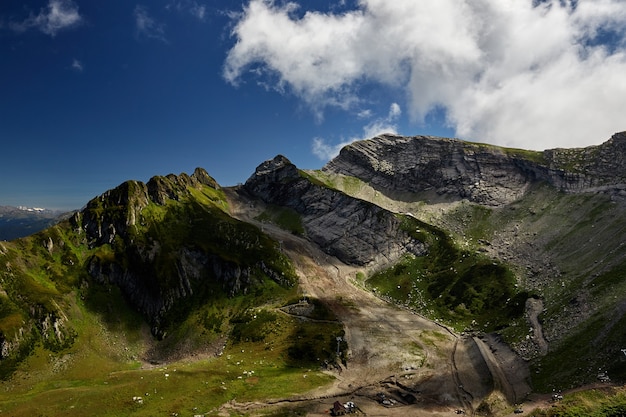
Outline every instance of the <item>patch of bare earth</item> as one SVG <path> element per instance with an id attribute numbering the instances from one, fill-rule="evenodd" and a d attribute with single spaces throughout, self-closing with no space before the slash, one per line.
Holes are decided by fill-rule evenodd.
<path id="1" fill-rule="evenodd" d="M 531 391 L 527 383 L 528 371 L 526 365 L 506 345 L 494 338 L 478 338 L 458 335 L 447 328 L 417 314 L 384 301 L 359 286 L 356 280 L 358 269 L 344 264 L 322 252 L 316 245 L 270 224 L 261 224 L 264 231 L 282 242 L 283 249 L 292 259 L 297 270 L 303 292 L 324 302 L 342 320 L 349 349 L 347 365 L 333 371 L 335 383 L 300 397 L 250 404 L 224 404 L 223 411 L 244 411 L 252 415 L 264 408 L 296 403 L 307 410 L 307 416 L 327 416 L 334 402 L 354 401 L 364 415 L 388 416 L 441 416 L 454 414 L 458 410 L 464 410 L 467 415 L 472 415 L 482 402 L 495 394 L 503 399 L 502 408 L 518 402 Z M 253 224 L 260 207 L 241 200 L 234 192 L 229 191 L 232 215 Z"/>

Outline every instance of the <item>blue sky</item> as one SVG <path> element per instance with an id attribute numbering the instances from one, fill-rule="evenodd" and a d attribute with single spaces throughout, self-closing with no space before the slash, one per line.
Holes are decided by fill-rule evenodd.
<path id="1" fill-rule="evenodd" d="M 302 168 L 318 169 L 346 143 L 388 131 L 405 135 L 432 134 L 529 149 L 586 146 L 603 142 L 616 132 L 626 130 L 626 2 L 615 0 L 560 1 L 480 0 L 241 1 L 208 0 L 96 1 L 81 0 L 1 0 L 0 11 L 0 205 L 22 205 L 60 209 L 80 208 L 90 199 L 128 179 L 147 181 L 151 176 L 192 171 L 200 165 L 224 186 L 246 181 L 260 162 L 282 153 Z"/>

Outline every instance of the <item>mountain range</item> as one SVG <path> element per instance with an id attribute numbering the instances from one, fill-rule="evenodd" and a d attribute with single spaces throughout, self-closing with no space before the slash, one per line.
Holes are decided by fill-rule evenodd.
<path id="1" fill-rule="evenodd" d="M 0 206 L 0 240 L 11 240 L 27 236 L 53 225 L 62 219 L 65 213 L 57 211 L 40 208 L 14 207 L 10 206 Z"/>
<path id="2" fill-rule="evenodd" d="M 599 145 L 585 148 L 530 151 L 436 137 L 383 135 L 348 145 L 321 170 L 301 170 L 281 155 L 260 164 L 243 186 L 221 187 L 203 168 L 189 174 L 155 176 L 146 183 L 130 180 L 88 202 L 81 210 L 32 235 L 0 243 L 0 373 L 5 394 L 0 394 L 0 408 L 20 416 L 46 408 L 48 415 L 154 415 L 160 412 L 211 415 L 318 415 L 319 398 L 357 399 L 365 413 L 432 415 L 460 410 L 478 415 L 507 415 L 524 402 L 537 407 L 536 395 L 580 389 L 598 383 L 619 397 L 626 374 L 626 284 L 623 271 L 626 264 L 626 131 Z M 597 400 L 598 407 L 625 407 L 626 401 L 616 405 Z"/>

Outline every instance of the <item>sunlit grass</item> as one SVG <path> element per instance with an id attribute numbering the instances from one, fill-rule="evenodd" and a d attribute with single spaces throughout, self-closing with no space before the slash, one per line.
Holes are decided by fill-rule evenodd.
<path id="1" fill-rule="evenodd" d="M 277 321 L 277 328 L 269 339 L 256 342 L 230 342 L 221 355 L 200 360 L 191 358 L 166 364 L 152 365 L 140 361 L 144 348 L 146 330 L 141 324 L 133 328 L 122 324 L 108 323 L 98 314 L 77 306 L 74 314 L 80 317 L 75 323 L 80 335 L 73 347 L 54 356 L 40 347 L 24 361 L 11 379 L 0 383 L 0 410 L 7 415 L 16 416 L 44 415 L 49 416 L 112 416 L 129 415 L 146 416 L 179 414 L 184 415 L 204 414 L 217 416 L 217 409 L 223 404 L 232 400 L 244 402 L 272 398 L 280 399 L 303 393 L 329 383 L 332 378 L 323 373 L 315 363 L 304 363 L 300 366 L 295 366 L 287 351 L 293 344 L 295 331 L 300 331 L 299 339 L 318 340 L 320 335 L 331 334 L 338 325 L 304 325 L 295 318 L 285 316 Z"/>

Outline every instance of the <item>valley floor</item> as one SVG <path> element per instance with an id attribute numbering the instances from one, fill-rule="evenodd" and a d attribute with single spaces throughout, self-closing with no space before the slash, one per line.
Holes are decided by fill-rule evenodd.
<path id="1" fill-rule="evenodd" d="M 487 407 L 501 415 L 512 411 L 530 392 L 528 367 L 523 361 L 495 337 L 487 335 L 482 338 L 456 334 L 446 327 L 412 312 L 383 301 L 361 287 L 356 277 L 358 269 L 348 266 L 329 256 L 308 241 L 267 223 L 257 223 L 265 232 L 282 242 L 282 247 L 294 261 L 305 296 L 318 299 L 328 305 L 343 322 L 349 348 L 347 364 L 332 372 L 336 378 L 334 384 L 310 393 L 304 397 L 266 403 L 245 404 L 231 403 L 224 405 L 222 409 L 224 416 L 233 411 L 260 412 L 263 408 L 288 405 L 306 411 L 308 416 L 326 416 L 335 401 L 345 402 L 353 401 L 365 415 L 390 416 L 429 416 L 450 415 L 461 409 L 470 416 L 480 407 Z M 262 208 L 245 201 L 233 191 L 229 191 L 232 213 L 236 217 L 252 223 Z"/>

